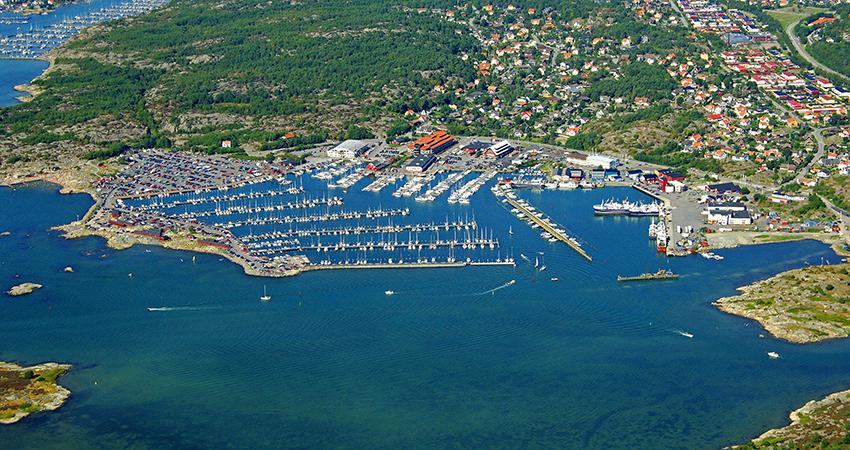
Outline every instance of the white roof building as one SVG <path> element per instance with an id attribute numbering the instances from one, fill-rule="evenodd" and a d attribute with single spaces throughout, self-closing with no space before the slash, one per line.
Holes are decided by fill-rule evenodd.
<path id="1" fill-rule="evenodd" d="M 327 150 L 327 157 L 335 159 L 354 159 L 368 151 L 368 145 L 366 142 L 358 140 L 346 140 L 331 149 Z"/>

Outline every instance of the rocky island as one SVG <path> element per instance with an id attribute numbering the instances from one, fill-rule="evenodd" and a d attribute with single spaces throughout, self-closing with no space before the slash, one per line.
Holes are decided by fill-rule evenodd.
<path id="1" fill-rule="evenodd" d="M 832 394 L 820 400 L 808 402 L 802 407 L 790 413 L 791 424 L 785 427 L 768 431 L 747 444 L 734 447 L 738 449 L 756 448 L 761 449 L 786 448 L 847 448 L 850 444 L 850 434 L 847 429 L 850 424 L 850 390 Z"/>
<path id="2" fill-rule="evenodd" d="M 42 285 L 35 283 L 26 282 L 12 287 L 6 293 L 11 296 L 20 296 L 32 293 L 32 292 L 43 287 Z"/>
<path id="3" fill-rule="evenodd" d="M 769 332 L 778 338 L 795 343 L 807 343 L 830 339 L 847 337 L 850 332 L 850 264 L 811 266 L 782 273 L 751 285 L 739 288 L 740 295 L 722 298 L 713 304 L 725 312 L 753 319 L 759 322 Z"/>
<path id="4" fill-rule="evenodd" d="M 70 395 L 70 391 L 56 383 L 57 378 L 65 374 L 72 366 L 65 364 L 47 363 L 29 367 L 24 367 L 11 363 L 0 362 L 0 424 L 12 424 L 35 412 L 54 410 L 61 406 Z"/>

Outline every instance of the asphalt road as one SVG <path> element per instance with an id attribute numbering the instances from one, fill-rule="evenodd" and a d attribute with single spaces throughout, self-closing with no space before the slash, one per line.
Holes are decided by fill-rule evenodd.
<path id="1" fill-rule="evenodd" d="M 798 20 L 791 23 L 786 27 L 785 31 L 799 55 L 812 65 L 828 73 L 849 81 L 849 78 L 838 72 L 820 63 L 807 52 L 794 31 L 796 27 L 804 18 Z"/>

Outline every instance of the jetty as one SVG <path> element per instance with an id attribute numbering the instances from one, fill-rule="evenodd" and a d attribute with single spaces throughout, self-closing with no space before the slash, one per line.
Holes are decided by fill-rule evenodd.
<path id="1" fill-rule="evenodd" d="M 415 261 L 407 262 L 401 261 L 397 262 L 375 263 L 364 262 L 356 263 L 338 263 L 334 264 L 329 261 L 305 265 L 299 270 L 304 271 L 322 270 L 343 269 L 387 269 L 410 268 L 457 268 L 473 266 L 515 266 L 516 264 L 514 260 L 510 258 L 504 260 L 482 261 L 433 261 L 423 262 Z"/>
<path id="2" fill-rule="evenodd" d="M 293 229 L 256 234 L 245 235 L 240 238 L 243 242 L 256 241 L 279 238 L 321 236 L 332 236 L 410 232 L 442 231 L 457 230 L 475 230 L 478 226 L 476 221 L 463 221 L 459 220 L 451 222 L 420 224 L 389 225 L 323 228 Z"/>
<path id="3" fill-rule="evenodd" d="M 559 229 L 551 225 L 549 221 L 542 219 L 537 212 L 529 209 L 524 203 L 517 200 L 511 195 L 505 195 L 505 200 L 514 208 L 518 210 L 526 216 L 529 220 L 533 222 L 546 232 L 550 234 L 555 240 L 560 241 L 566 244 L 581 256 L 591 262 L 592 258 L 575 240 Z"/>

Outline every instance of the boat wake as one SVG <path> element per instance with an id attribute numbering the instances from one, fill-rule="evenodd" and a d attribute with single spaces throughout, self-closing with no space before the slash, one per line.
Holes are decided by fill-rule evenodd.
<path id="1" fill-rule="evenodd" d="M 674 330 L 674 332 L 682 336 L 689 338 L 693 338 L 695 336 L 691 333 L 683 330 Z"/>
<path id="2" fill-rule="evenodd" d="M 513 279 L 495 288 L 480 292 L 471 294 L 468 296 L 481 296 L 491 294 L 493 294 L 498 291 L 509 287 L 515 284 L 517 280 Z"/>
<path id="3" fill-rule="evenodd" d="M 185 311 L 198 311 L 220 309 L 220 307 L 216 306 L 175 306 L 171 307 L 164 306 L 160 307 L 149 307 L 145 309 L 150 312 L 162 312 Z"/>

